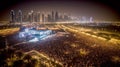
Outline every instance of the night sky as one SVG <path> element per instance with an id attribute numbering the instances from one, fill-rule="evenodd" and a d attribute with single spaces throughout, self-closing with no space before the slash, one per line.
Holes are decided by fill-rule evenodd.
<path id="1" fill-rule="evenodd" d="M 17 12 L 20 8 L 24 13 L 27 12 L 28 12 L 32 10 L 36 11 L 40 11 L 42 13 L 48 13 L 52 11 L 57 11 L 61 13 L 65 13 L 69 15 L 76 16 L 84 16 L 89 17 L 91 16 L 97 20 L 120 20 L 120 7 L 119 0 L 0 0 L 0 19 L 1 21 L 8 20 L 9 20 L 9 14 L 10 10 L 15 10 Z"/>

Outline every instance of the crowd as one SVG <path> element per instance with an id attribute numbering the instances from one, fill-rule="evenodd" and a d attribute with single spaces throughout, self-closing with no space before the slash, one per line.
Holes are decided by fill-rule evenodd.
<path id="1" fill-rule="evenodd" d="M 26 51 L 35 50 L 39 51 L 40 53 L 44 53 L 50 57 L 50 58 L 54 58 L 54 60 L 61 61 L 64 66 L 65 67 L 91 67 L 89 66 L 94 67 L 119 67 L 120 65 L 120 60 L 112 61 L 116 59 L 111 58 L 114 56 L 118 56 L 119 59 L 120 56 L 119 49 L 107 49 L 100 46 L 96 46 L 97 45 L 104 45 L 104 43 L 100 43 L 96 42 L 96 40 L 94 39 L 90 41 L 88 37 L 88 39 L 87 41 L 85 37 L 81 37 L 77 36 L 78 38 L 75 37 L 75 35 L 69 34 L 68 36 L 54 37 L 53 39 L 49 39 L 34 43 L 27 43 L 15 46 L 16 49 L 25 51 L 26 53 Z M 80 55 L 80 51 L 78 50 L 83 49 L 85 50 L 90 52 L 86 55 Z M 76 47 L 74 47 L 70 46 L 74 43 L 76 45 L 78 46 Z M 94 47 L 90 47 L 93 45 L 95 44 L 95 45 Z"/>
<path id="2" fill-rule="evenodd" d="M 1 44 L 0 51 L 0 66 L 7 67 L 10 60 L 11 58 L 12 62 L 14 60 L 13 65 L 11 65 L 11 67 L 15 67 L 19 65 L 19 67 L 27 67 L 33 64 L 31 63 L 34 63 L 35 64 L 31 67 L 34 67 L 36 63 L 38 61 L 34 59 L 29 60 L 31 57 L 28 55 L 24 56 L 21 60 L 21 55 L 25 55 L 22 53 L 27 52 L 33 50 L 35 50 L 46 55 L 50 58 L 52 58 L 55 60 L 53 61 L 58 61 L 62 63 L 64 67 L 120 67 L 120 49 L 117 49 L 120 47 L 112 47 L 110 43 L 106 43 L 100 40 L 94 39 L 90 37 L 85 36 L 81 34 L 82 35 L 77 35 L 73 33 L 71 33 L 66 35 L 60 36 L 58 36 L 50 38 L 36 42 L 30 42 L 22 43 L 18 45 L 12 45 L 25 40 L 20 39 L 18 39 L 17 35 L 17 34 L 10 36 L 9 35 L 7 39 L 9 46 L 13 46 L 14 49 L 6 49 L 2 50 L 2 46 L 2 45 Z M 0 42 L 4 44 L 6 42 L 2 42 L 3 38 L 4 37 L 0 37 Z M 12 59 L 12 57 L 14 57 L 19 60 L 17 60 Z M 60 30 L 58 31 L 57 31 L 54 33 L 61 31 L 61 32 L 65 32 Z M 24 62 L 25 59 L 28 62 Z M 17 51 L 22 51 L 20 52 L 15 52 Z M 4 48 L 6 46 L 4 45 L 3 45 Z M 43 62 L 42 60 L 39 62 Z M 44 66 L 45 65 L 41 66 L 44 67 Z M 17 39 L 19 40 L 18 42 Z M 84 52 L 81 52 L 82 51 Z"/>

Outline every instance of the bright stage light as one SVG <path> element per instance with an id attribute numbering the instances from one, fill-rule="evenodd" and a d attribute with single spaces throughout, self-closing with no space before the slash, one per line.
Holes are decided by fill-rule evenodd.
<path id="1" fill-rule="evenodd" d="M 25 32 L 28 32 L 29 30 L 30 29 L 25 29 Z"/>
<path id="2" fill-rule="evenodd" d="M 25 39 L 31 37 L 29 36 L 34 37 L 32 39 L 28 39 L 30 43 L 31 42 L 35 42 L 41 40 L 46 37 L 52 34 L 52 30 L 34 30 L 26 28 L 25 30 L 19 33 L 19 38 L 24 38 Z"/>
<path id="3" fill-rule="evenodd" d="M 38 38 L 34 38 L 34 39 L 28 41 L 31 42 L 36 42 L 40 40 Z"/>
<path id="4" fill-rule="evenodd" d="M 24 32 L 20 32 L 19 34 L 19 38 L 21 38 L 25 37 L 25 33 Z"/>

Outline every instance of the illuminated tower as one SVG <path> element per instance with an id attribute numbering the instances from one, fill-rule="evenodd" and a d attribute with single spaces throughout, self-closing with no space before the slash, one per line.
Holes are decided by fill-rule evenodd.
<path id="1" fill-rule="evenodd" d="M 88 21 L 93 22 L 93 17 L 90 17 L 90 20 Z"/>
<path id="2" fill-rule="evenodd" d="M 37 22 L 37 13 L 34 13 L 34 22 Z"/>
<path id="3" fill-rule="evenodd" d="M 52 16 L 51 19 L 53 23 L 55 20 L 54 12 L 52 10 Z"/>
<path id="4" fill-rule="evenodd" d="M 32 16 L 30 11 L 28 14 L 28 21 L 31 22 L 32 22 Z"/>
<path id="5" fill-rule="evenodd" d="M 40 12 L 34 13 L 34 17 L 33 15 L 34 19 L 34 22 L 40 22 Z"/>
<path id="6" fill-rule="evenodd" d="M 10 23 L 14 23 L 16 20 L 16 18 L 14 10 L 11 10 L 10 15 Z"/>
<path id="7" fill-rule="evenodd" d="M 45 20 L 45 16 L 46 15 L 42 14 L 42 21 L 44 24 Z"/>
<path id="8" fill-rule="evenodd" d="M 18 12 L 18 22 L 20 22 L 21 24 L 22 20 L 22 11 L 20 9 Z"/>
<path id="9" fill-rule="evenodd" d="M 37 22 L 40 22 L 40 12 L 38 12 L 37 15 Z"/>
<path id="10" fill-rule="evenodd" d="M 30 22 L 34 22 L 34 11 L 32 9 L 31 12 L 29 14 L 29 18 Z"/>

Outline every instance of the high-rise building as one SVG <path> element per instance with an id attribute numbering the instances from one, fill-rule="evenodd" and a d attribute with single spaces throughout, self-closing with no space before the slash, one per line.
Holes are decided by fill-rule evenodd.
<path id="1" fill-rule="evenodd" d="M 55 16 L 53 11 L 52 10 L 52 14 L 51 19 L 53 23 L 55 20 Z"/>
<path id="2" fill-rule="evenodd" d="M 34 17 L 33 15 L 34 19 L 34 22 L 40 22 L 40 13 L 38 12 L 39 13 L 34 13 Z"/>
<path id="3" fill-rule="evenodd" d="M 14 10 L 11 10 L 10 15 L 10 21 L 11 23 L 16 22 L 16 16 Z"/>
<path id="4" fill-rule="evenodd" d="M 37 22 L 38 18 L 37 20 L 37 13 L 34 13 L 34 22 Z"/>
<path id="5" fill-rule="evenodd" d="M 90 17 L 90 18 L 89 22 L 93 22 L 93 17 Z"/>
<path id="6" fill-rule="evenodd" d="M 60 15 L 59 18 L 60 21 L 63 21 L 64 20 L 63 15 Z"/>
<path id="7" fill-rule="evenodd" d="M 64 15 L 64 21 L 68 21 L 69 19 L 70 18 L 66 15 Z"/>
<path id="8" fill-rule="evenodd" d="M 29 20 L 32 22 L 34 22 L 34 11 L 32 9 L 31 12 L 29 14 L 31 19 Z"/>
<path id="9" fill-rule="evenodd" d="M 55 14 L 55 21 L 56 23 L 59 19 L 59 16 L 57 11 Z"/>
<path id="10" fill-rule="evenodd" d="M 29 15 L 27 14 L 28 15 L 24 14 L 23 14 L 22 18 L 22 22 L 28 22 L 29 20 L 28 19 Z"/>
<path id="11" fill-rule="evenodd" d="M 38 12 L 37 15 L 37 22 L 40 22 L 40 12 Z"/>
<path id="12" fill-rule="evenodd" d="M 32 16 L 30 11 L 28 14 L 28 22 L 32 22 Z"/>
<path id="13" fill-rule="evenodd" d="M 22 11 L 20 9 L 18 12 L 18 17 L 17 15 L 18 19 L 18 23 L 19 21 L 21 24 L 22 20 Z"/>
<path id="14" fill-rule="evenodd" d="M 45 20 L 45 16 L 46 15 L 42 14 L 42 21 L 44 24 Z"/>
<path id="15" fill-rule="evenodd" d="M 48 22 L 52 22 L 52 17 L 49 13 L 47 17 Z"/>

